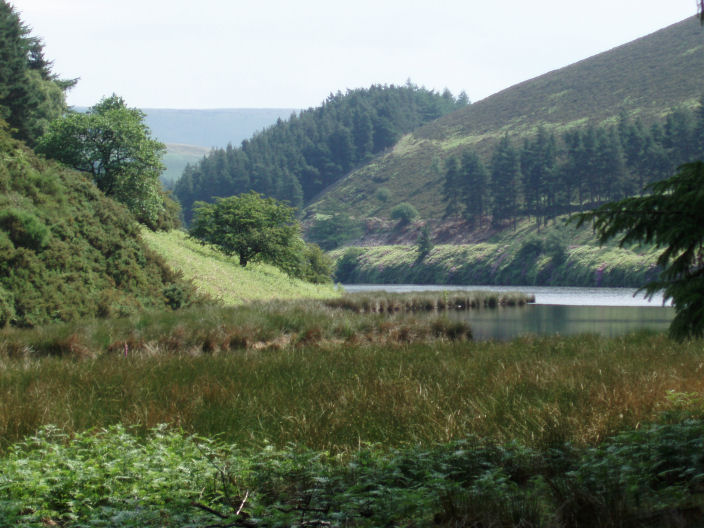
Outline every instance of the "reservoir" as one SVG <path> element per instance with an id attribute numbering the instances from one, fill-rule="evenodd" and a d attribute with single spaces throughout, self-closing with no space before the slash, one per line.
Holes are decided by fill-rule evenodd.
<path id="1" fill-rule="evenodd" d="M 593 288 L 510 286 L 452 286 L 422 285 L 343 285 L 347 292 L 380 291 L 395 292 L 432 291 L 516 291 L 535 296 L 535 303 L 520 307 L 501 307 L 494 309 L 482 309 L 463 312 L 448 312 L 447 317 L 467 321 L 472 327 L 474 338 L 480 340 L 493 339 L 504 340 L 527 334 L 548 335 L 596 334 L 612 337 L 640 330 L 667 331 L 674 314 L 674 308 L 663 305 L 662 296 L 656 296 L 651 300 L 646 299 L 642 293 L 636 294 L 636 290 L 625 288 Z"/>

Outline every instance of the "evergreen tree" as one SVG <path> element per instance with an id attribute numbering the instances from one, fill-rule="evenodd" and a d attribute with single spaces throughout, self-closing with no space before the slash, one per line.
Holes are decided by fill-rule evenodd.
<path id="1" fill-rule="evenodd" d="M 416 242 L 417 258 L 417 262 L 422 261 L 432 250 L 434 246 L 431 239 L 429 230 L 427 226 L 428 225 L 424 225 L 420 233 Z"/>
<path id="2" fill-rule="evenodd" d="M 506 220 L 513 219 L 515 228 L 515 219 L 518 213 L 520 198 L 519 184 L 520 180 L 520 162 L 518 153 L 506 134 L 497 146 L 491 159 L 491 172 L 492 220 L 494 225 L 500 225 Z"/>
<path id="3" fill-rule="evenodd" d="M 460 195 L 464 183 L 460 169 L 459 161 L 453 156 L 446 161 L 445 168 L 445 172 L 443 188 L 443 197 L 446 203 L 445 212 L 445 217 L 452 217 L 462 213 L 460 199 Z"/>
<path id="4" fill-rule="evenodd" d="M 540 127 L 535 138 L 525 141 L 523 149 L 520 155 L 526 213 L 534 215 L 538 223 L 544 220 L 550 209 L 554 208 L 555 202 L 555 184 L 553 180 L 555 172 L 556 154 L 556 143 L 553 135 L 549 135 L 544 128 Z"/>
<path id="5" fill-rule="evenodd" d="M 463 153 L 461 167 L 462 183 L 459 189 L 459 192 L 463 206 L 465 218 L 469 220 L 473 225 L 478 223 L 481 227 L 483 216 L 487 213 L 487 209 L 489 200 L 489 189 L 488 185 L 489 175 L 486 168 L 474 151 L 468 150 Z"/>
<path id="6" fill-rule="evenodd" d="M 630 194 L 635 190 L 627 178 L 625 158 L 617 132 L 613 127 L 607 129 L 602 127 L 596 130 L 596 148 L 597 156 L 594 170 L 600 175 L 599 199 L 615 200 Z"/>
<path id="7" fill-rule="evenodd" d="M 75 84 L 76 80 L 60 80 L 51 72 L 51 63 L 44 58 L 42 42 L 39 38 L 30 36 L 30 29 L 22 23 L 14 7 L 4 0 L 0 0 L 0 117 L 8 122 L 17 137 L 33 145 L 44 132 L 51 121 L 59 117 L 66 111 L 65 92 Z"/>
<path id="8" fill-rule="evenodd" d="M 696 126 L 695 115 L 691 112 L 684 109 L 678 108 L 668 114 L 665 121 L 664 130 L 663 145 L 668 151 L 671 160 L 674 166 L 676 166 L 693 160 L 701 149 L 698 146 L 696 142 Z"/>

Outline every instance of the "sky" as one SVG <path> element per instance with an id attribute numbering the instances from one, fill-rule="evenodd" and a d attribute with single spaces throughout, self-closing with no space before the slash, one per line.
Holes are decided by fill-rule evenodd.
<path id="1" fill-rule="evenodd" d="M 510 86 L 608 50 L 697 14 L 696 0 L 472 0 L 220 0 L 9 0 L 35 35 L 42 38 L 46 57 L 54 62 L 54 72 L 65 78 L 81 78 L 68 97 L 69 105 L 90 106 L 113 93 L 122 96 L 129 106 L 144 108 L 307 108 L 319 105 L 331 93 L 378 84 L 403 84 L 410 79 L 414 84 L 438 91 L 466 92 L 471 101 L 477 101 Z"/>

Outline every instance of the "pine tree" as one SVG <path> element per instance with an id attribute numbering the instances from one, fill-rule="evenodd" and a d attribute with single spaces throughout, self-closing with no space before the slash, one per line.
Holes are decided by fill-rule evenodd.
<path id="1" fill-rule="evenodd" d="M 555 206 L 555 185 L 554 179 L 556 156 L 556 145 L 554 135 L 548 135 L 544 128 L 540 126 L 536 137 L 531 140 L 526 140 L 520 156 L 526 211 L 527 215 L 533 213 L 539 225 L 544 220 L 549 209 Z"/>
<path id="2" fill-rule="evenodd" d="M 33 145 L 44 132 L 51 121 L 61 116 L 67 109 L 64 92 L 75 84 L 76 80 L 59 80 L 51 71 L 51 63 L 44 58 L 42 45 L 40 39 L 30 36 L 30 30 L 20 19 L 14 8 L 4 0 L 0 0 L 0 118 L 5 119 L 14 130 L 15 136 Z"/>
<path id="3" fill-rule="evenodd" d="M 462 182 L 459 191 L 463 206 L 465 218 L 471 221 L 472 224 L 477 224 L 481 227 L 483 216 L 486 214 L 489 200 L 489 189 L 488 184 L 489 176 L 486 168 L 474 151 L 468 150 L 463 153 L 461 167 Z"/>
<path id="4" fill-rule="evenodd" d="M 417 258 L 417 262 L 422 261 L 432 250 L 434 246 L 431 239 L 428 227 L 425 224 L 422 229 L 416 242 L 416 248 L 418 253 Z"/>
<path id="5" fill-rule="evenodd" d="M 519 155 L 506 134 L 497 146 L 492 157 L 491 166 L 492 221 L 494 225 L 501 225 L 505 220 L 513 219 L 515 228 L 515 220 L 518 210 L 520 199 L 520 168 Z"/>
<path id="6" fill-rule="evenodd" d="M 462 213 L 460 199 L 460 195 L 463 184 L 459 161 L 453 156 L 448 159 L 445 164 L 445 172 L 443 188 L 443 196 L 446 203 L 445 212 L 445 217 L 450 217 L 458 215 Z"/>

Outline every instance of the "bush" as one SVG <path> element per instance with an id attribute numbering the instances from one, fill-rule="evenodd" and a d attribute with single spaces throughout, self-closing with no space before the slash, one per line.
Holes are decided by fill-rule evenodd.
<path id="1" fill-rule="evenodd" d="M 327 251 L 337 248 L 352 240 L 359 238 L 363 233 L 363 227 L 361 222 L 355 220 L 345 213 L 337 213 L 328 218 L 317 219 L 309 229 L 307 235 L 308 239 L 317 244 L 323 249 Z"/>
<path id="2" fill-rule="evenodd" d="M 28 212 L 13 208 L 0 213 L 0 227 L 6 231 L 9 237 L 15 245 L 35 250 L 43 249 L 47 244 L 49 236 L 49 229 L 34 215 Z"/>
<path id="3" fill-rule="evenodd" d="M 337 261 L 335 270 L 334 277 L 337 282 L 351 282 L 354 274 L 357 269 L 359 257 L 365 253 L 361 248 L 348 248 L 345 252 Z"/>
<path id="4" fill-rule="evenodd" d="M 419 214 L 417 210 L 414 206 L 407 202 L 403 202 L 391 209 L 390 216 L 392 220 L 398 220 L 400 224 L 407 224 L 419 216 Z"/>
<path id="5" fill-rule="evenodd" d="M 10 324 L 15 317 L 14 296 L 0 285 L 0 329 Z"/>
<path id="6" fill-rule="evenodd" d="M 317 244 L 306 244 L 303 254 L 303 263 L 299 278 L 311 283 L 322 284 L 331 282 L 332 278 L 332 273 L 333 263 L 330 257 L 325 253 L 321 249 Z"/>
<path id="7" fill-rule="evenodd" d="M 382 202 L 386 202 L 390 199 L 392 194 L 390 190 L 386 187 L 381 187 L 376 191 L 375 196 L 378 200 Z"/>

